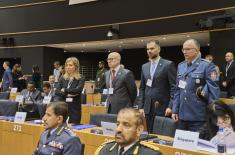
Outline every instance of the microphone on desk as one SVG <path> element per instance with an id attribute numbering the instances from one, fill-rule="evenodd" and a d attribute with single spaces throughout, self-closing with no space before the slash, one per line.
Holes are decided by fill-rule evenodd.
<path id="1" fill-rule="evenodd" d="M 91 95 L 92 99 L 92 105 L 96 104 L 94 102 L 94 87 L 95 86 L 91 85 L 92 93 Z"/>

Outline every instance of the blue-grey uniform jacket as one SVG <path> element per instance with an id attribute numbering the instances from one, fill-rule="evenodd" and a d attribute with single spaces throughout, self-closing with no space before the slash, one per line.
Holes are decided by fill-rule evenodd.
<path id="1" fill-rule="evenodd" d="M 191 66 L 187 66 L 187 62 L 185 61 L 181 63 L 178 65 L 176 85 L 176 90 L 173 101 L 173 113 L 177 114 L 179 115 L 179 119 L 186 121 L 204 121 L 206 112 L 205 111 L 208 104 L 212 103 L 213 100 L 217 100 L 219 97 L 220 90 L 216 82 L 218 79 L 216 73 L 216 69 L 214 64 L 208 62 L 200 57 L 199 56 Z M 202 93 L 204 97 L 206 100 L 206 102 L 202 100 L 196 95 L 196 90 L 201 86 L 202 88 Z"/>
<path id="2" fill-rule="evenodd" d="M 37 150 L 32 154 L 35 155 L 69 155 L 82 155 L 82 146 L 80 140 L 66 125 L 63 125 L 60 127 L 54 132 L 49 136 L 49 130 L 44 131 L 41 136 L 40 140 L 38 144 Z"/>

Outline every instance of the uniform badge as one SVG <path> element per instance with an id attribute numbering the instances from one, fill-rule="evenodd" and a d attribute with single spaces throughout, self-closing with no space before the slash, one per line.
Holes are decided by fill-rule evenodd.
<path id="1" fill-rule="evenodd" d="M 216 71 L 214 71 L 210 73 L 210 76 L 211 80 L 215 81 L 216 79 L 217 81 L 217 75 Z"/>
<path id="2" fill-rule="evenodd" d="M 53 141 L 51 141 L 48 145 L 55 148 L 62 149 L 63 149 L 63 144 L 59 142 Z"/>

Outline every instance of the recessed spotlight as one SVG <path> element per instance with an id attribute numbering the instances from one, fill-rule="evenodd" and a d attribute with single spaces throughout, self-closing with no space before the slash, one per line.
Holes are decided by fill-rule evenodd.
<path id="1" fill-rule="evenodd" d="M 69 47 L 67 46 L 69 45 L 64 45 L 65 48 Z"/>
<path id="2" fill-rule="evenodd" d="M 67 52 L 65 49 L 64 52 Z"/>
<path id="3" fill-rule="evenodd" d="M 188 38 L 191 36 L 189 35 L 185 36 Z"/>
<path id="4" fill-rule="evenodd" d="M 166 40 L 166 37 L 163 37 L 163 40 Z"/>
<path id="5" fill-rule="evenodd" d="M 141 41 L 142 42 L 144 42 L 143 38 Z"/>
<path id="6" fill-rule="evenodd" d="M 123 44 L 123 41 L 121 41 L 120 44 Z"/>
<path id="7" fill-rule="evenodd" d="M 83 47 L 87 46 L 85 45 L 87 44 L 82 44 Z"/>
<path id="8" fill-rule="evenodd" d="M 210 46 L 210 43 L 206 44 L 209 46 Z"/>

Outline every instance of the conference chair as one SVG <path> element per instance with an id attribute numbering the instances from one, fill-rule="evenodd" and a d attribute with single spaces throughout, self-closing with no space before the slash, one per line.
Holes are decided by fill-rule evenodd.
<path id="1" fill-rule="evenodd" d="M 155 116 L 153 127 L 153 133 L 156 134 L 168 136 L 174 137 L 177 126 L 176 122 L 172 119 L 167 117 Z"/>
<path id="2" fill-rule="evenodd" d="M 90 122 L 88 123 L 93 124 L 99 126 L 101 126 L 101 121 L 108 122 L 116 123 L 117 117 L 117 115 L 115 114 L 91 114 L 90 117 Z"/>

